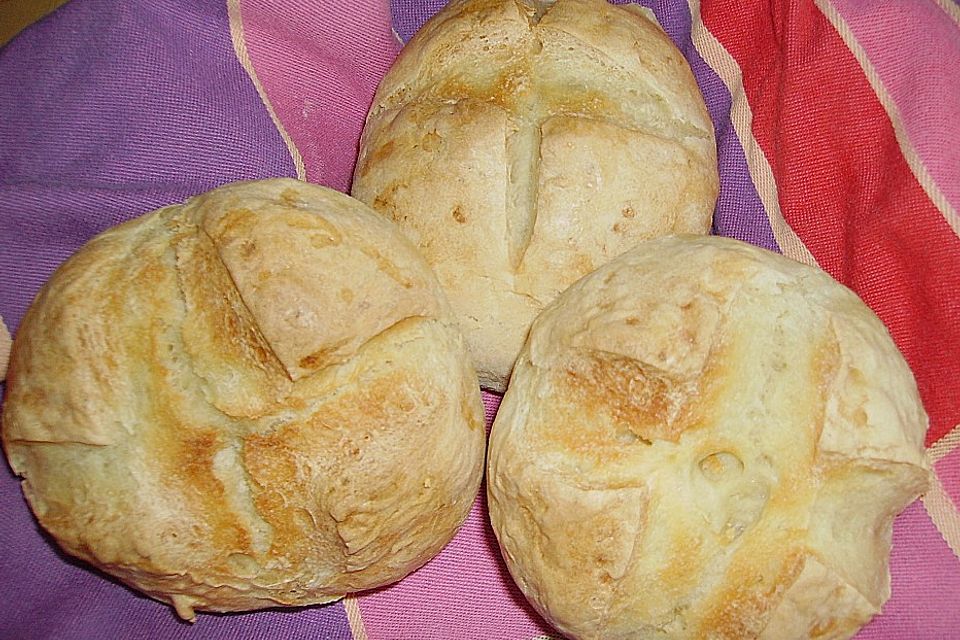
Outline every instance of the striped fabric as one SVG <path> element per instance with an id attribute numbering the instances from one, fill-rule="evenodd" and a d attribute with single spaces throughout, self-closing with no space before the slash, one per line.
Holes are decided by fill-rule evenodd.
<path id="1" fill-rule="evenodd" d="M 714 231 L 776 250 L 798 261 L 818 265 L 859 294 L 885 322 L 915 373 L 931 422 L 926 445 L 937 478 L 931 490 L 896 519 L 891 563 L 893 596 L 882 613 L 857 636 L 864 639 L 960 638 L 960 389 L 960 152 L 960 5 L 950 0 L 643 0 L 686 56 L 702 89 L 717 131 L 721 186 Z M 347 190 L 362 122 L 376 85 L 403 44 L 444 0 L 288 0 L 215 0 L 134 2 L 74 0 L 0 49 L 0 314 L 14 332 L 31 298 L 56 266 L 91 236 L 112 224 L 232 180 L 287 175 Z M 554 633 L 527 605 L 503 568 L 481 496 L 458 537 L 429 564 L 396 585 L 322 607 L 231 616 L 201 616 L 195 629 L 176 621 L 168 610 L 61 557 L 36 529 L 11 472 L 0 472 L 0 578 L 17 589 L 0 608 L 0 638 L 324 638 L 348 640 L 543 639 Z M 488 426 L 499 398 L 486 395 Z"/>

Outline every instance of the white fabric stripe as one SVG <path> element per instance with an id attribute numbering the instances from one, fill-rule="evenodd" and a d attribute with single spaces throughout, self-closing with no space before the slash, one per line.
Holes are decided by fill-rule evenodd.
<path id="1" fill-rule="evenodd" d="M 783 217 L 779 204 L 776 183 L 769 163 L 752 132 L 752 114 L 742 82 L 742 72 L 734 59 L 704 25 L 700 16 L 700 0 L 688 0 L 692 21 L 692 41 L 705 62 L 715 71 L 731 95 L 731 122 L 744 150 L 749 172 L 765 210 L 775 238 L 783 253 L 794 260 L 813 266 L 819 266 L 811 253 Z"/>
<path id="2" fill-rule="evenodd" d="M 960 6 L 953 0 L 935 0 L 936 4 L 951 18 L 960 26 Z"/>
<path id="3" fill-rule="evenodd" d="M 931 464 L 935 464 L 960 446 L 960 425 L 957 425 L 950 431 L 935 442 L 927 449 Z"/>
<path id="4" fill-rule="evenodd" d="M 368 640 L 360 609 L 356 597 L 352 595 L 348 595 L 343 599 L 343 603 L 352 635 L 355 640 Z"/>
<path id="5" fill-rule="evenodd" d="M 243 27 L 240 5 L 240 0 L 227 0 L 228 13 L 230 25 L 231 36 L 237 58 L 250 78 L 268 113 L 288 149 L 296 171 L 296 177 L 301 181 L 306 181 L 306 171 L 303 159 L 298 149 L 276 114 L 270 101 L 257 75 L 247 49 Z"/>
<path id="6" fill-rule="evenodd" d="M 857 41 L 849 27 L 836 8 L 827 0 L 814 0 L 817 7 L 833 26 L 864 72 L 873 90 L 891 121 L 898 145 L 911 171 L 921 187 L 941 214 L 954 233 L 960 236 L 960 218 L 924 165 L 905 132 L 903 122 L 895 103 L 883 84 L 861 45 Z"/>
<path id="7" fill-rule="evenodd" d="M 956 556 L 960 559 L 960 516 L 955 505 L 945 490 L 939 478 L 934 473 L 930 489 L 922 498 L 925 509 L 944 540 Z"/>

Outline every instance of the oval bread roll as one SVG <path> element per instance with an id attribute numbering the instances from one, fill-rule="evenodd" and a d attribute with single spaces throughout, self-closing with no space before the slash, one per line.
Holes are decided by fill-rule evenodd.
<path id="1" fill-rule="evenodd" d="M 282 179 L 229 185 L 106 231 L 85 245 L 54 274 L 24 318 L 15 339 L 3 417 L 3 442 L 10 462 L 41 525 L 69 552 L 157 599 L 173 604 L 181 618 L 194 619 L 194 610 L 235 611 L 272 606 L 320 603 L 398 580 L 436 554 L 453 535 L 471 507 L 481 479 L 484 444 L 483 412 L 477 380 L 448 304 L 426 262 L 391 224 L 349 197 L 318 186 Z"/>
<path id="2" fill-rule="evenodd" d="M 892 519 L 925 488 L 929 474 L 922 448 L 927 422 L 912 375 L 881 322 L 853 293 L 818 270 L 732 239 L 687 236 L 653 239 L 585 277 L 560 296 L 535 322 L 493 426 L 488 456 L 488 489 L 491 520 L 513 578 L 542 615 L 571 638 L 612 640 L 666 638 L 765 639 L 848 638 L 876 613 L 890 595 L 888 562 Z"/>
<path id="3" fill-rule="evenodd" d="M 569 284 L 643 240 L 668 233 L 707 233 L 719 188 L 713 127 L 690 69 L 667 35 L 636 6 L 617 7 L 602 0 L 559 0 L 556 4 L 523 0 L 454 0 L 423 26 L 405 48 L 380 85 L 364 129 L 351 193 L 394 221 L 418 245 L 438 275 L 460 321 L 483 386 L 502 391 L 534 316 Z"/>

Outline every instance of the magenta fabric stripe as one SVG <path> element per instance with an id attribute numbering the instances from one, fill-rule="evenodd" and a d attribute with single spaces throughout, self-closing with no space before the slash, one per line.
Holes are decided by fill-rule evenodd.
<path id="1" fill-rule="evenodd" d="M 870 0 L 830 0 L 862 47 L 898 111 L 908 138 L 920 160 L 955 212 L 960 210 L 960 25 L 934 0 L 887 0 L 881 3 Z"/>
<path id="2" fill-rule="evenodd" d="M 15 328 L 40 285 L 63 260 L 93 235 L 116 223 L 231 181 L 294 173 L 290 155 L 235 53 L 231 42 L 226 5 L 219 0 L 128 2 L 116 0 L 73 0 L 0 50 L 0 313 Z M 194 628 L 177 620 L 169 608 L 141 596 L 81 564 L 67 559 L 39 530 L 24 501 L 19 484 L 4 462 L 0 475 L 0 579 L 9 588 L 0 607 L 0 638 L 22 640 L 123 638 L 237 640 L 272 637 L 347 640 L 351 637 L 343 605 L 310 608 L 293 615 L 270 611 L 241 616 L 203 616 Z"/>
<path id="3" fill-rule="evenodd" d="M 488 640 L 513 640 L 541 637 L 553 632 L 525 601 L 510 578 L 500 556 L 496 539 L 489 524 L 481 496 L 464 527 L 441 554 L 416 573 L 397 584 L 357 598 L 366 631 L 372 640 L 462 637 L 482 637 Z M 779 250 L 769 221 L 749 172 L 743 147 L 731 122 L 731 95 L 724 83 L 702 58 L 691 40 L 692 19 L 687 4 L 659 0 L 641 2 L 653 10 L 661 24 L 688 59 L 703 92 L 717 131 L 721 190 L 715 221 L 715 233 L 740 238 L 774 250 Z M 392 0 L 394 26 L 400 36 L 407 40 L 443 4 L 442 0 Z M 488 429 L 500 398 L 492 394 L 484 393 Z"/>
<path id="4" fill-rule="evenodd" d="M 379 81 L 396 56 L 400 45 L 391 31 L 386 1 L 355 2 L 351 0 L 295 0 L 279 3 L 268 0 L 237 0 L 239 5 L 247 51 L 261 85 L 284 129 L 303 158 L 307 180 L 348 192 L 364 119 Z"/>
<path id="5" fill-rule="evenodd" d="M 893 544 L 895 551 L 891 557 L 891 584 L 894 595 L 884 606 L 883 615 L 875 618 L 856 635 L 856 640 L 888 640 L 892 639 L 915 640 L 946 640 L 957 637 L 956 612 L 943 609 L 946 598 L 931 597 L 930 585 L 934 585 L 943 594 L 960 594 L 960 574 L 957 570 L 957 560 L 925 512 L 921 501 L 915 501 L 895 520 L 893 530 Z"/>

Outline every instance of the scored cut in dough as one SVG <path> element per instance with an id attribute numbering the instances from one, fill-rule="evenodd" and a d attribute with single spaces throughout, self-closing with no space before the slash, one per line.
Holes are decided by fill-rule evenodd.
<path id="1" fill-rule="evenodd" d="M 416 250 L 392 225 L 350 197 L 315 185 L 282 179 L 228 185 L 115 227 L 90 241 L 54 274 L 24 318 L 15 341 L 3 417 L 3 445 L 39 523 L 69 552 L 157 599 L 173 604 L 179 615 L 192 620 L 196 610 L 227 611 L 320 603 L 398 580 L 430 559 L 450 540 L 472 506 L 481 479 L 485 437 L 479 387 L 456 322 L 433 273 Z"/>
<path id="2" fill-rule="evenodd" d="M 541 614 L 569 637 L 582 639 L 709 638 L 848 638 L 877 613 L 890 594 L 888 562 L 893 518 L 925 488 L 929 474 L 923 448 L 927 420 L 911 373 L 880 320 L 851 292 L 820 271 L 745 243 L 723 238 L 686 236 L 654 239 L 617 258 L 570 287 L 535 321 L 492 429 L 488 455 L 488 499 L 491 520 L 512 577 Z"/>
<path id="3" fill-rule="evenodd" d="M 573 281 L 646 239 L 668 233 L 708 233 L 719 187 L 713 126 L 690 68 L 667 34 L 643 12 L 608 4 L 603 0 L 561 0 L 553 4 L 513 0 L 464 0 L 451 2 L 420 29 L 380 84 L 365 125 L 351 193 L 396 223 L 421 249 L 451 299 L 484 386 L 502 392 L 534 316 Z"/>

